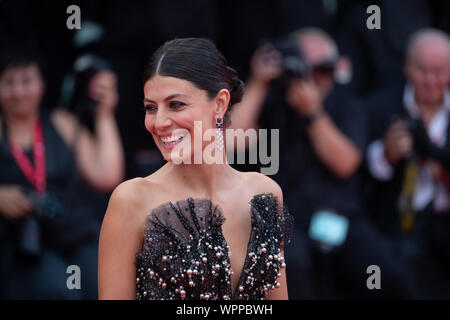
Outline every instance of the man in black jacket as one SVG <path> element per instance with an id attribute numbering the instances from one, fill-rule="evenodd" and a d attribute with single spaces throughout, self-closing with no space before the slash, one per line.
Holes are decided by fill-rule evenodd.
<path id="1" fill-rule="evenodd" d="M 448 35 L 443 32 L 432 29 L 424 29 L 413 34 L 407 48 L 407 60 L 404 68 L 407 81 L 403 88 L 381 93 L 371 99 L 369 110 L 371 122 L 369 146 L 367 150 L 367 164 L 368 170 L 373 179 L 369 190 L 370 194 L 368 206 L 372 211 L 373 218 L 377 221 L 383 232 L 393 240 L 397 247 L 398 252 L 408 260 L 424 286 L 424 298 L 433 297 L 449 297 L 450 291 L 439 287 L 450 275 L 444 266 L 450 259 L 450 191 L 449 187 L 450 157 L 450 132 L 449 128 L 450 100 L 450 92 L 448 88 L 450 81 L 450 44 Z"/>

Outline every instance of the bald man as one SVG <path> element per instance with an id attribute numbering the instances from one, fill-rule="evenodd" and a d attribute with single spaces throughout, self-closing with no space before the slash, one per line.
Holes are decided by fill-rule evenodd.
<path id="1" fill-rule="evenodd" d="M 446 33 L 433 29 L 423 29 L 413 34 L 409 41 L 406 52 L 407 56 L 404 68 L 406 82 L 403 87 L 380 93 L 372 98 L 369 109 L 371 122 L 370 131 L 370 142 L 367 152 L 367 163 L 368 171 L 373 179 L 369 184 L 370 192 L 369 207 L 382 229 L 397 245 L 398 252 L 411 262 L 424 286 L 424 297 L 450 298 L 450 273 L 448 268 L 450 259 L 450 117 L 450 40 Z M 439 285 L 447 283 L 442 290 Z"/>

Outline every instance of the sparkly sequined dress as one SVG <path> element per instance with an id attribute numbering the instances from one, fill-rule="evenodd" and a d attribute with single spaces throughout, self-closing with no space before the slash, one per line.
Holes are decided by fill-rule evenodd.
<path id="1" fill-rule="evenodd" d="M 250 200 L 251 230 L 246 257 L 236 290 L 231 289 L 231 275 L 230 258 L 226 241 L 223 235 L 221 227 L 225 220 L 221 209 L 209 200 L 192 198 L 174 203 L 168 202 L 152 210 L 146 222 L 143 249 L 136 255 L 136 298 L 144 300 L 161 299 L 221 299 L 246 300 L 265 299 L 269 291 L 279 286 L 278 279 L 281 268 L 285 267 L 284 258 L 281 254 L 281 248 L 290 242 L 290 236 L 293 225 L 293 219 L 285 206 L 281 208 L 276 197 L 271 194 L 257 194 Z"/>

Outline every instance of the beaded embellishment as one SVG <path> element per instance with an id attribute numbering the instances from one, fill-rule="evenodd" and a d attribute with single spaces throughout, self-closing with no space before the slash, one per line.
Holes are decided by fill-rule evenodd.
<path id="1" fill-rule="evenodd" d="M 210 200 L 191 198 L 174 203 L 168 202 L 154 209 L 147 219 L 144 237 L 143 250 L 136 255 L 136 299 L 162 299 L 205 299 L 244 300 L 265 299 L 269 291 L 279 286 L 277 279 L 280 275 L 280 270 L 285 267 L 285 261 L 281 254 L 282 247 L 290 242 L 293 220 L 286 207 L 279 208 L 277 198 L 271 194 L 257 194 L 250 202 L 250 210 L 252 225 L 244 266 L 234 291 L 231 287 L 231 269 L 229 248 L 223 235 L 221 226 L 226 221 L 220 208 L 212 204 Z"/>

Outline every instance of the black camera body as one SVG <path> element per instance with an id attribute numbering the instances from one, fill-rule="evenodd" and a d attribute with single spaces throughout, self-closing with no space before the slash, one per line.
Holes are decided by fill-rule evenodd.
<path id="1" fill-rule="evenodd" d="M 420 117 L 416 118 L 410 118 L 404 119 L 406 123 L 407 128 L 411 135 L 413 140 L 413 156 L 418 157 L 423 159 L 428 158 L 432 159 L 439 162 L 447 171 L 450 171 L 450 146 L 448 145 L 441 147 L 435 145 L 431 140 L 428 135 L 425 125 Z"/>
<path id="2" fill-rule="evenodd" d="M 430 138 L 429 140 L 428 134 L 423 122 L 420 118 L 407 118 L 406 121 L 407 128 L 411 135 L 413 139 L 414 149 L 414 153 L 422 157 L 428 157 L 430 153 L 431 143 Z"/>
<path id="3" fill-rule="evenodd" d="M 303 79 L 308 77 L 312 71 L 312 66 L 304 59 L 301 51 L 298 44 L 290 38 L 282 38 L 274 43 L 274 46 L 277 51 L 281 53 L 282 57 L 281 66 L 282 71 L 280 77 L 281 81 L 285 83 L 289 83 L 293 80 Z"/>
<path id="4" fill-rule="evenodd" d="M 82 123 L 92 130 L 93 124 L 93 118 L 92 116 L 98 104 L 99 103 L 89 96 L 89 89 L 90 83 L 95 74 L 104 70 L 112 70 L 111 66 L 109 62 L 97 56 L 89 54 L 85 54 L 77 59 L 74 65 L 74 82 L 71 97 L 68 103 L 68 108 L 75 114 L 76 114 Z"/>
<path id="5" fill-rule="evenodd" d="M 34 210 L 22 223 L 19 236 L 19 250 L 21 254 L 30 257 L 39 257 L 41 253 L 41 221 L 51 220 L 64 213 L 64 206 L 60 199 L 53 193 L 49 193 L 39 194 L 33 191 L 28 191 L 26 194 L 33 206 Z"/>
<path id="6" fill-rule="evenodd" d="M 313 68 L 303 57 L 303 55 L 299 46 L 292 38 L 288 37 L 284 37 L 276 40 L 268 39 L 264 39 L 261 41 L 261 45 L 266 44 L 270 44 L 275 50 L 281 54 L 281 74 L 278 80 L 280 80 L 284 85 L 288 85 L 292 80 L 299 79 L 303 79 L 308 77 L 311 73 Z"/>
<path id="7" fill-rule="evenodd" d="M 38 194 L 34 192 L 31 192 L 27 195 L 35 210 L 35 214 L 42 219 L 52 219 L 59 215 L 63 214 L 64 210 L 64 207 L 61 201 L 54 193 L 48 192 L 42 194 Z"/>

